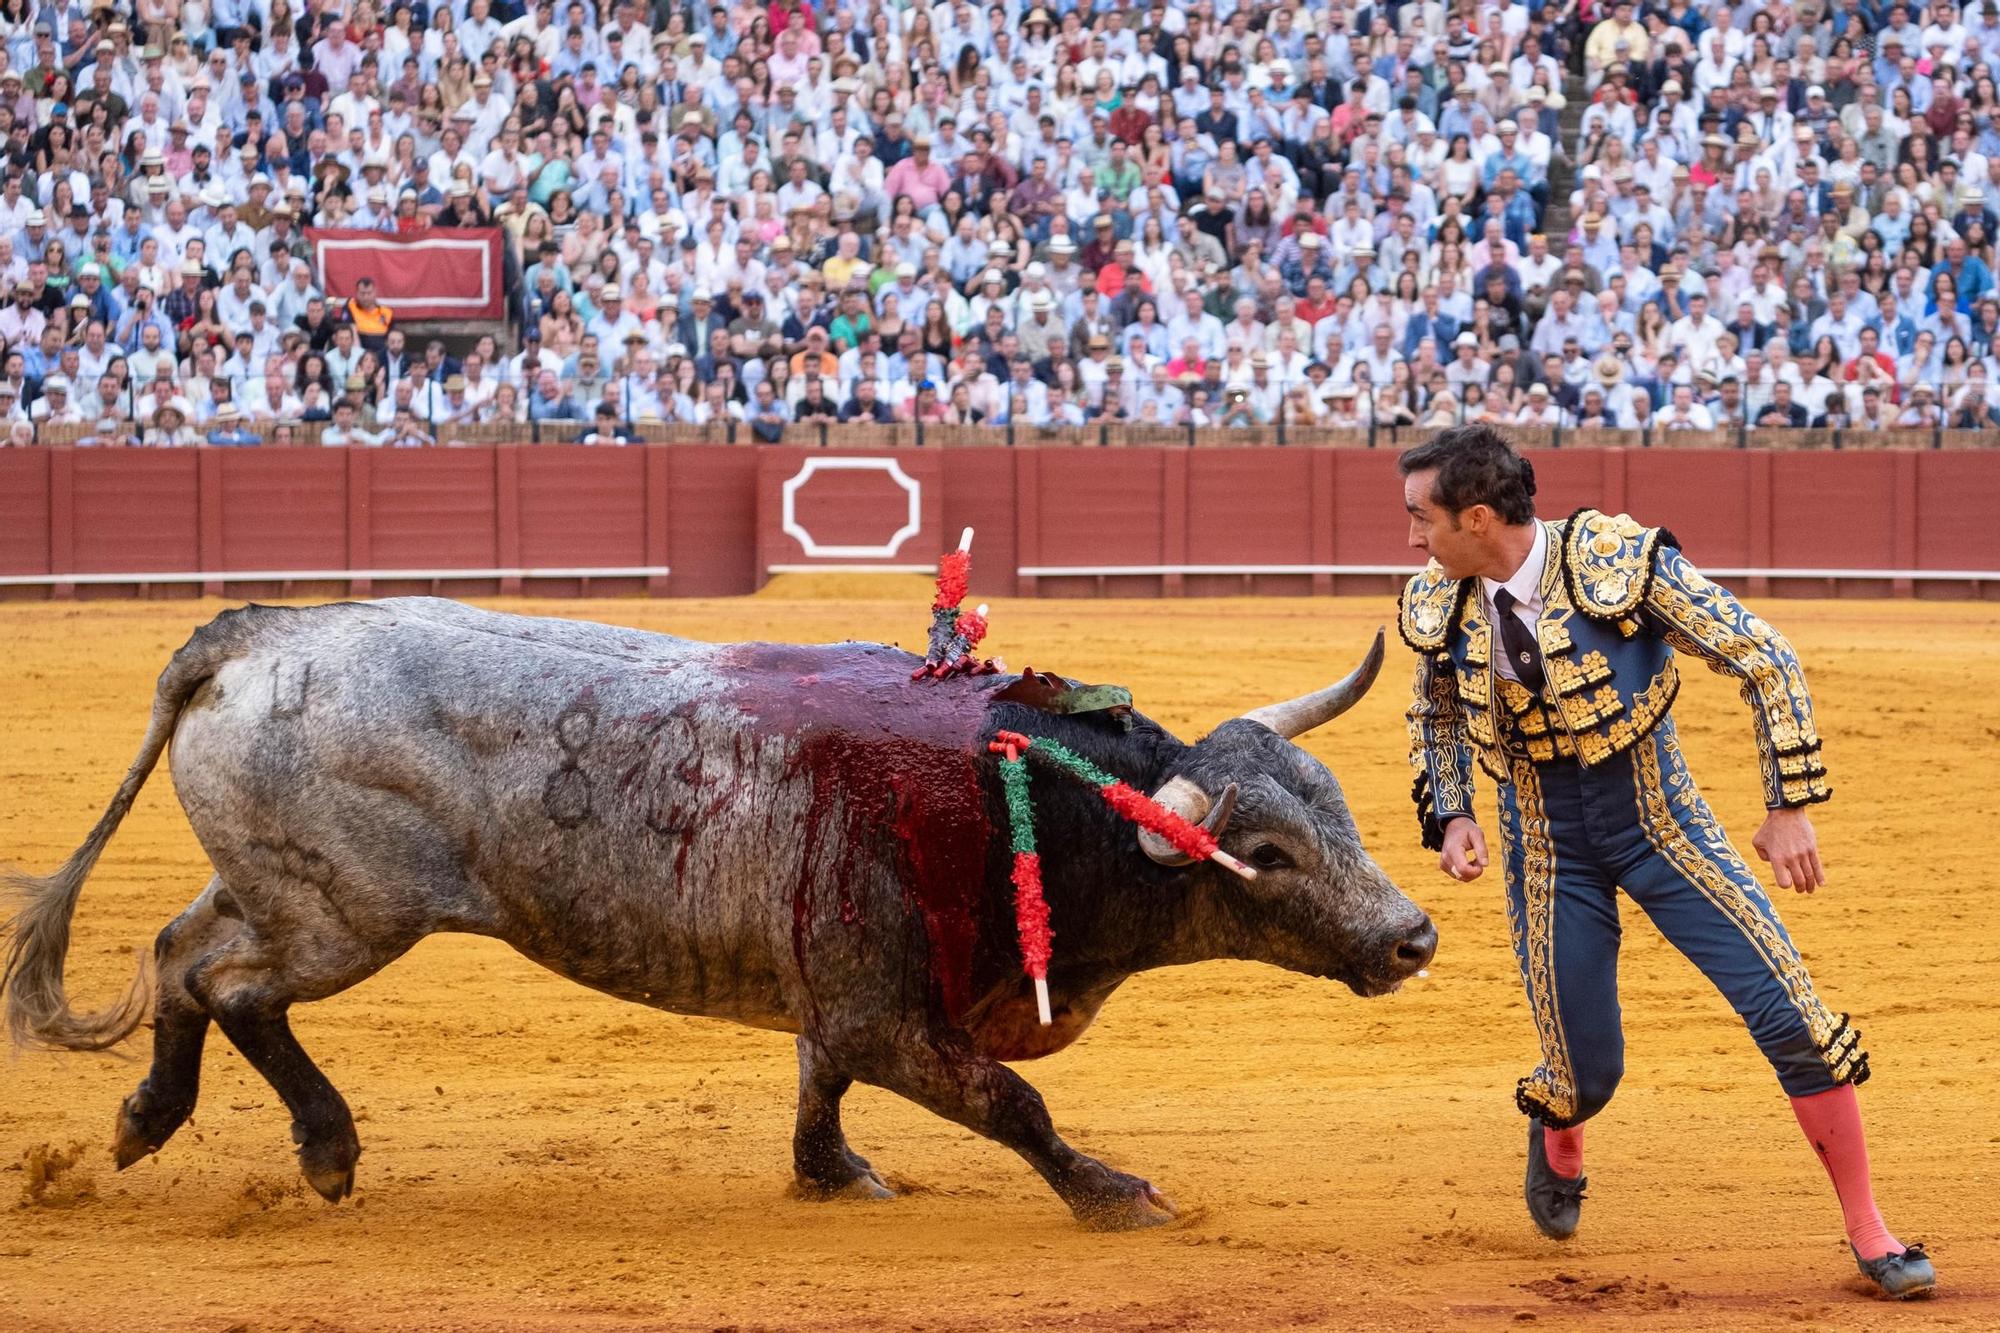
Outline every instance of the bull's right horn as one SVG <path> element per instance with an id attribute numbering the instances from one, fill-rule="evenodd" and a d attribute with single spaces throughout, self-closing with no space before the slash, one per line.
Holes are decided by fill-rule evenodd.
<path id="1" fill-rule="evenodd" d="M 1245 720 L 1262 724 L 1286 739 L 1293 739 L 1333 719 L 1354 705 L 1371 687 L 1384 661 L 1385 631 L 1379 627 L 1373 643 L 1363 662 L 1350 674 L 1325 688 L 1294 699 L 1257 708 L 1242 715 Z"/>
<path id="2" fill-rule="evenodd" d="M 1198 785 L 1185 777 L 1175 776 L 1154 794 L 1153 799 L 1192 823 L 1197 823 L 1212 836 L 1219 838 L 1229 822 L 1239 792 L 1234 782 L 1225 787 L 1220 799 L 1212 801 Z M 1188 865 L 1192 859 L 1165 838 L 1149 829 L 1141 828 L 1138 832 L 1139 843 L 1151 860 L 1166 866 Z"/>

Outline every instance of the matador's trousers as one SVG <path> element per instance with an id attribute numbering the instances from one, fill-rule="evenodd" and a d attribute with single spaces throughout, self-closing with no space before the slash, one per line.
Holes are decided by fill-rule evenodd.
<path id="1" fill-rule="evenodd" d="M 1499 796 L 1510 925 L 1542 1051 L 1541 1063 L 1517 1088 L 1520 1110 L 1556 1128 L 1581 1123 L 1605 1107 L 1623 1073 L 1623 1046 L 1616 976 L 1621 931 L 1615 892 L 1622 887 L 1672 943 L 1714 983 L 1743 1019 L 1788 1095 L 1805 1096 L 1866 1079 L 1869 1068 L 1856 1031 L 1825 1007 L 1765 892 L 1726 836 L 1686 769 L 1670 717 L 1629 750 L 1588 769 L 1569 759 L 1539 765 L 1517 758 Z"/>

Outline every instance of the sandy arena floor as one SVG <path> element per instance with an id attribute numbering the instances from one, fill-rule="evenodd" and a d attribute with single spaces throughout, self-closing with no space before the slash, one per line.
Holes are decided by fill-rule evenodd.
<path id="1" fill-rule="evenodd" d="M 144 1065 L 108 1056 L 31 1054 L 0 1065 L 0 1329 L 291 1329 L 1455 1328 L 1626 1324 L 1675 1329 L 2000 1327 L 2000 1138 L 1994 1042 L 2000 1041 L 2000 850 L 1992 765 L 2000 730 L 2000 606 L 1789 602 L 1768 607 L 1812 669 L 1838 797 L 1819 817 L 1832 883 L 1815 898 L 1780 903 L 1825 993 L 1865 1031 L 1877 1076 L 1862 1093 L 1873 1129 L 1879 1194 L 1893 1229 L 1931 1244 L 1946 1286 L 1921 1308 L 1869 1302 L 1846 1254 L 1833 1197 L 1754 1046 L 1701 977 L 1632 913 L 1624 969 L 1630 1071 L 1618 1100 L 1590 1129 L 1591 1196 L 1581 1237 L 1560 1247 L 1534 1234 L 1519 1201 L 1522 1132 L 1511 1094 L 1534 1049 L 1495 882 L 1456 887 L 1415 844 L 1400 718 L 1409 655 L 1398 645 L 1375 695 L 1311 744 L 1341 777 L 1378 859 L 1438 918 L 1443 946 L 1429 979 L 1381 1001 L 1253 965 L 1212 964 L 1135 979 L 1071 1051 L 1026 1067 L 1072 1143 L 1149 1178 L 1182 1207 L 1179 1223 L 1144 1235 L 1088 1236 L 1015 1156 L 886 1094 L 858 1088 L 847 1104 L 852 1142 L 910 1192 L 891 1204 L 806 1204 L 787 1197 L 795 1067 L 789 1038 L 625 1006 L 554 978 L 491 941 L 435 937 L 364 986 L 293 1014 L 301 1039 L 353 1104 L 365 1148 L 355 1200 L 336 1209 L 303 1187 L 278 1098 L 216 1034 L 195 1119 L 161 1154 L 120 1175 L 108 1160 L 113 1113 Z M 216 603 L 0 606 L 0 853 L 40 872 L 62 860 L 95 819 L 142 735 L 154 674 Z M 1347 670 L 1390 601 L 1001 603 L 990 648 L 1012 661 L 1132 686 L 1142 708 L 1185 733 Z M 206 867 L 164 776 L 156 776 L 85 892 L 71 964 L 74 992 L 90 1005 L 125 984 L 132 956 L 205 882 Z M 522 608 L 720 639 L 881 637 L 919 644 L 927 583 L 898 600 L 542 603 Z M 1715 803 L 1745 846 L 1759 812 L 1747 717 L 1727 682 L 1696 670 L 1680 704 L 1683 736 Z"/>

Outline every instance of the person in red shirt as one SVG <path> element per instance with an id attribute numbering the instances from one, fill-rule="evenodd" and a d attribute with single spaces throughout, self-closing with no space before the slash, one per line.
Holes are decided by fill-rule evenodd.
<path id="1" fill-rule="evenodd" d="M 1308 278 L 1306 294 L 1296 305 L 1297 316 L 1311 325 L 1316 326 L 1323 320 L 1337 313 L 1337 302 L 1331 294 L 1323 277 L 1316 275 Z"/>
<path id="2" fill-rule="evenodd" d="M 1208 362 L 1201 356 L 1198 342 L 1192 338 L 1184 340 L 1181 354 L 1168 362 L 1167 370 L 1169 377 L 1178 380 L 1184 375 L 1193 375 L 1198 379 L 1206 376 Z"/>
<path id="3" fill-rule="evenodd" d="M 1858 355 L 1845 366 L 1842 377 L 1849 383 L 1874 384 L 1883 388 L 1890 402 L 1900 402 L 1900 395 L 1894 360 L 1879 349 L 1879 334 L 1873 327 L 1864 327 L 1859 334 L 1860 350 Z"/>

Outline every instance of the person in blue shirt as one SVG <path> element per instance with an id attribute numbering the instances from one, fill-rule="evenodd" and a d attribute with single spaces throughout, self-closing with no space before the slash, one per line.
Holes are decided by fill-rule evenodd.
<path id="1" fill-rule="evenodd" d="M 218 407 L 205 438 L 208 445 L 227 447 L 254 447 L 262 444 L 261 437 L 248 429 L 242 419 L 240 408 L 234 402 L 225 402 Z"/>
<path id="2" fill-rule="evenodd" d="M 1939 277 L 1949 275 L 1955 289 L 1955 309 L 1961 313 L 1969 312 L 1974 304 L 1994 288 L 1995 284 L 1992 272 L 1981 258 L 1970 253 L 1963 237 L 1955 236 L 1947 243 L 1945 259 L 1933 270 L 1930 295 L 1935 309 Z"/>

